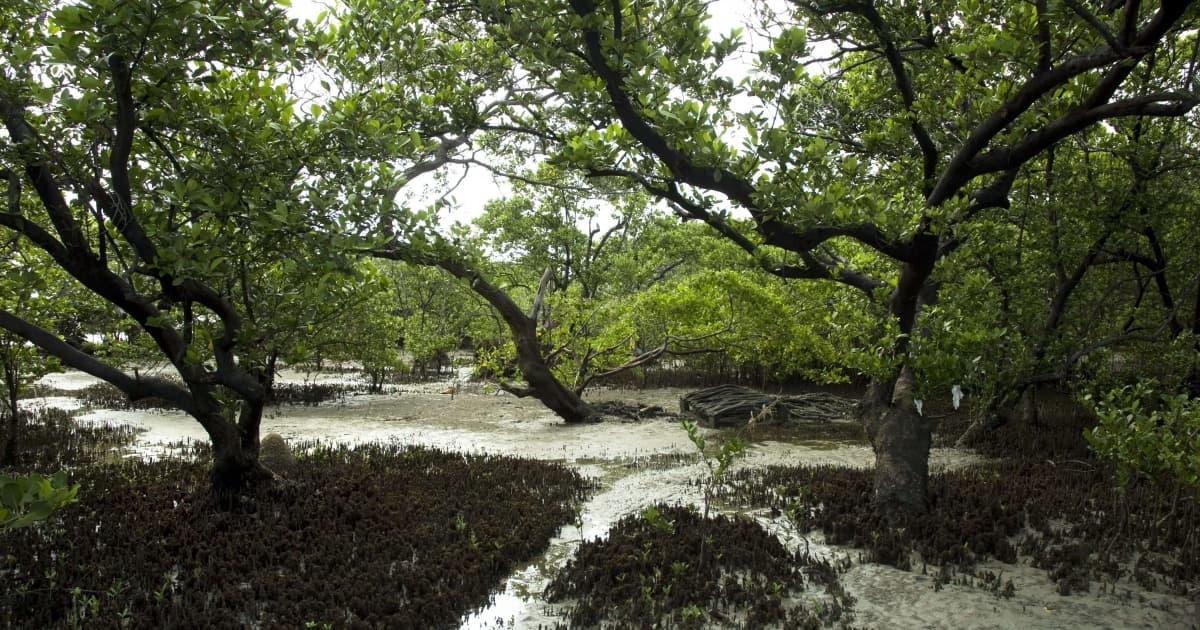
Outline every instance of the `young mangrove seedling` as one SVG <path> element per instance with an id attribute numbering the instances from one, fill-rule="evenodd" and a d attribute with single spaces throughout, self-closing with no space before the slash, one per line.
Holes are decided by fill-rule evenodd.
<path id="1" fill-rule="evenodd" d="M 709 458 L 706 452 L 706 438 L 700 433 L 698 425 L 694 421 L 682 420 L 681 425 L 687 433 L 689 439 L 696 448 L 708 472 L 708 478 L 704 480 L 704 519 L 708 518 L 710 506 L 717 487 L 722 481 L 729 468 L 736 459 L 744 454 L 748 445 L 742 437 L 736 436 L 722 443 L 715 458 Z"/>

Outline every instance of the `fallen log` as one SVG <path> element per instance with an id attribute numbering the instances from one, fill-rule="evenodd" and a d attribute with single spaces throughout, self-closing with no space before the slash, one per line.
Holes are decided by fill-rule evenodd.
<path id="1" fill-rule="evenodd" d="M 735 385 L 721 385 L 694 391 L 680 398 L 680 413 L 695 418 L 706 427 L 741 427 L 752 421 L 757 424 L 773 424 L 827 422 L 842 419 L 850 415 L 856 401 L 825 393 L 812 393 L 784 396 L 776 396 Z"/>

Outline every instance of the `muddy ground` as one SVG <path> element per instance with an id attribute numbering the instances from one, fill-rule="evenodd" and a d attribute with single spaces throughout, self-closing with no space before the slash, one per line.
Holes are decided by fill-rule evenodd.
<path id="1" fill-rule="evenodd" d="M 278 432 L 293 443 L 316 439 L 351 444 L 381 441 L 434 447 L 475 454 L 501 454 L 563 462 L 598 482 L 600 488 L 583 504 L 575 524 L 563 527 L 541 559 L 515 569 L 489 606 L 463 618 L 461 628 L 536 628 L 567 624 L 564 607 L 545 601 L 544 589 L 574 555 L 581 542 L 603 538 L 618 520 L 654 504 L 702 506 L 705 498 L 699 480 L 707 474 L 684 430 L 671 420 L 613 421 L 581 426 L 565 426 L 536 401 L 517 399 L 458 376 L 440 382 L 399 386 L 385 395 L 353 395 L 341 402 L 317 406 L 282 406 L 271 411 L 263 424 L 263 433 Z M 1148 590 L 1130 578 L 1065 596 L 1044 569 L 1031 566 L 1029 558 L 1019 558 L 1015 565 L 984 558 L 977 566 L 978 575 L 999 574 L 1013 585 L 1006 597 L 977 579 L 938 580 L 922 570 L 905 571 L 867 561 L 861 550 L 824 544 L 823 534 L 799 531 L 785 516 L 764 508 L 722 504 L 713 509 L 747 514 L 775 534 L 791 551 L 800 549 L 845 569 L 839 582 L 854 601 L 854 627 L 900 628 L 1196 628 L 1200 617 L 1200 596 L 1194 586 L 1182 594 Z M 734 469 L 801 464 L 868 468 L 874 459 L 868 444 L 860 440 L 828 439 L 776 429 L 750 435 L 750 448 Z M 199 424 L 182 414 L 168 411 L 123 411 L 96 409 L 82 412 L 81 422 L 126 422 L 142 430 L 130 456 L 155 457 L 170 452 L 172 443 L 205 438 Z M 588 399 L 660 406 L 674 411 L 685 389 L 597 390 Z M 980 455 L 948 449 L 933 449 L 933 470 L 973 466 L 986 462 Z M 61 390 L 78 389 L 95 381 L 86 375 L 67 373 L 48 376 L 42 383 Z M 345 375 L 283 374 L 287 382 L 344 382 Z M 79 407 L 70 395 L 30 400 L 32 405 Z M 729 435 L 705 429 L 710 443 L 718 443 Z"/>

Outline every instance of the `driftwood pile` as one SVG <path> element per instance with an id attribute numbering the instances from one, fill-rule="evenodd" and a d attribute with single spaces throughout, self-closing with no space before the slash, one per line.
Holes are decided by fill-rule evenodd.
<path id="1" fill-rule="evenodd" d="M 649 419 L 666 418 L 673 418 L 677 415 L 660 406 L 625 403 L 620 401 L 601 401 L 590 405 L 594 411 L 603 416 L 611 416 L 622 420 L 638 422 Z"/>
<path id="2" fill-rule="evenodd" d="M 722 385 L 695 391 L 680 397 L 681 414 L 696 418 L 703 425 L 709 427 L 741 427 L 752 420 L 757 424 L 774 424 L 827 422 L 844 418 L 850 415 L 857 401 L 826 393 L 811 393 L 783 396 L 774 396 L 736 385 Z"/>

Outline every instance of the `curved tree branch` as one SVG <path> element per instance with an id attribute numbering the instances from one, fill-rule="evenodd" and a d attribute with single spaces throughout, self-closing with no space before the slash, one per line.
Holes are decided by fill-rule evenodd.
<path id="1" fill-rule="evenodd" d="M 1199 95 L 1173 92 L 1152 94 L 1106 103 L 1087 109 L 1076 109 L 1061 116 L 1041 129 L 1026 136 L 1023 140 L 1009 147 L 996 149 L 980 155 L 970 161 L 969 170 L 975 175 L 1013 168 L 1022 164 L 1063 139 L 1099 121 L 1120 117 L 1143 116 L 1181 116 L 1193 109 L 1200 101 Z"/>
<path id="2" fill-rule="evenodd" d="M 1174 25 L 1192 2 L 1165 2 L 1144 27 L 1129 38 L 1129 43 L 1118 50 L 1106 47 L 1072 57 L 1047 71 L 1037 73 L 1025 82 L 1018 91 L 976 127 L 948 163 L 927 201 L 930 206 L 938 206 L 955 194 L 969 181 L 980 174 L 1017 167 L 1023 162 L 1065 136 L 1103 118 L 1097 110 L 1111 95 L 1141 58 L 1150 52 Z M 1070 119 L 1056 128 L 1064 135 L 1043 133 L 1037 141 L 1020 143 L 1028 150 L 1002 155 L 1003 159 L 990 159 L 985 166 L 979 163 L 980 155 L 991 141 L 1044 96 L 1077 76 L 1117 62 L 1126 62 L 1111 70 L 1079 107 L 1063 117 Z M 1149 115 L 1174 115 L 1164 112 Z M 1107 115 L 1128 115 L 1113 113 Z"/>
<path id="3" fill-rule="evenodd" d="M 129 375 L 73 347 L 52 333 L 17 316 L 4 309 L 0 309 L 0 327 L 26 340 L 59 359 L 67 365 L 113 384 L 132 400 L 154 397 L 168 401 L 186 413 L 197 415 L 198 409 L 185 388 L 164 379 Z"/>

